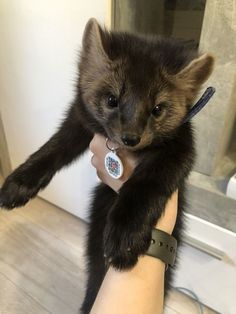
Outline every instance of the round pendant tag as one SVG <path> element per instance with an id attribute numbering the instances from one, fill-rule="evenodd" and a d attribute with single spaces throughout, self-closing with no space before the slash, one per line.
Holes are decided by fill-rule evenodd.
<path id="1" fill-rule="evenodd" d="M 105 167 L 107 171 L 110 176 L 116 179 L 119 179 L 123 174 L 123 165 L 121 160 L 117 155 L 117 154 L 111 151 L 106 154 L 104 162 L 105 162 Z"/>

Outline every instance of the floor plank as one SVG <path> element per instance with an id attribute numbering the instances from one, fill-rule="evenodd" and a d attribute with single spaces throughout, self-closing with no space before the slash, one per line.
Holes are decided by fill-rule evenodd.
<path id="1" fill-rule="evenodd" d="M 56 237 L 47 232 L 23 217 L 17 211 L 11 212 L 2 211 L 0 214 L 0 250 L 1 254 L 0 259 L 0 272 L 7 275 L 10 280 L 14 282 L 52 313 L 77 313 L 79 305 L 82 301 L 84 293 L 85 272 L 80 266 L 85 264 L 79 257 L 78 252 L 75 252 L 72 248 Z M 1 303 L 5 301 L 0 300 Z"/>
<path id="2" fill-rule="evenodd" d="M 27 205 L 19 209 L 19 214 L 25 217 L 25 218 L 38 225 L 62 241 L 71 246 L 77 251 L 82 252 L 84 247 L 83 242 L 85 238 L 86 234 L 86 223 L 71 214 L 60 209 L 56 206 L 39 198 L 31 200 Z"/>
<path id="3" fill-rule="evenodd" d="M 1 273 L 0 274 L 0 280 L 1 284 L 0 295 L 0 300 L 2 300 L 0 303 L 0 314 L 13 314 L 17 313 L 18 314 L 35 313 L 46 314 L 50 313 L 49 311 L 45 309 L 45 308 L 32 298 L 19 287 L 17 286 L 9 280 L 6 276 Z"/>
<path id="4" fill-rule="evenodd" d="M 173 313 L 186 314 L 200 314 L 201 312 L 200 307 L 197 301 L 196 301 L 185 294 L 178 291 L 174 289 L 173 288 L 170 292 L 166 301 L 167 309 L 167 313 L 169 314 L 168 310 L 172 314 L 171 310 L 175 312 Z M 212 314 L 216 313 L 216 312 L 204 306 L 203 307 L 203 314 Z M 163 313 L 166 314 L 166 312 Z"/>
<path id="5" fill-rule="evenodd" d="M 168 306 L 165 306 L 164 310 L 164 314 L 182 314 L 180 313 Z"/>

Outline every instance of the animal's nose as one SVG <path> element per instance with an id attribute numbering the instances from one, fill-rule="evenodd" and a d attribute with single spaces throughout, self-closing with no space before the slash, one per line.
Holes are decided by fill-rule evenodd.
<path id="1" fill-rule="evenodd" d="M 123 134 L 121 138 L 124 144 L 128 146 L 135 146 L 140 142 L 141 138 L 140 136 L 129 134 Z"/>

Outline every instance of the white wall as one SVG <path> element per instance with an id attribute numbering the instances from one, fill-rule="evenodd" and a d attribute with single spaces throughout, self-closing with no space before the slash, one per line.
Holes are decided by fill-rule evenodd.
<path id="1" fill-rule="evenodd" d="M 73 98 L 74 81 L 76 77 L 78 53 L 85 24 L 90 17 L 95 17 L 103 24 L 105 23 L 106 5 L 106 0 L 40 0 L 1 0 L 0 5 L 0 107 L 12 165 L 14 168 L 24 161 L 28 155 L 38 149 L 53 133 L 59 124 L 65 110 Z M 88 192 L 96 180 L 95 172 L 91 167 L 87 154 L 83 159 L 68 169 L 58 174 L 44 192 L 40 196 L 84 218 L 89 196 Z"/>

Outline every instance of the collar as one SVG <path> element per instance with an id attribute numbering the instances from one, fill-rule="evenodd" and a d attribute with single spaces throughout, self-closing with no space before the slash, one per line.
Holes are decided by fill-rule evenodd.
<path id="1" fill-rule="evenodd" d="M 210 99 L 214 94 L 215 92 L 215 88 L 213 87 L 208 87 L 205 91 L 201 97 L 197 102 L 190 110 L 187 114 L 182 123 L 183 124 L 187 122 L 191 119 L 207 104 Z"/>

